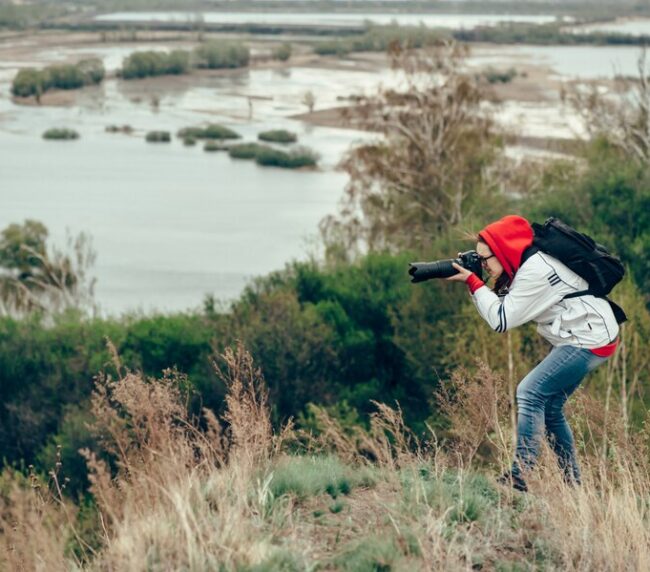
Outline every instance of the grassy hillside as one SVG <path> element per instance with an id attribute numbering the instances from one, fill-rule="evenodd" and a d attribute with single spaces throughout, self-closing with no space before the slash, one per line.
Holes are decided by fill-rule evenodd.
<path id="1" fill-rule="evenodd" d="M 602 420 L 584 395 L 573 405 L 582 430 L 579 446 L 584 475 L 583 487 L 567 488 L 548 458 L 530 478 L 531 492 L 526 496 L 495 484 L 494 477 L 507 463 L 512 436 L 503 380 L 484 367 L 472 377 L 458 371 L 450 388 L 439 396 L 452 424 L 444 434 L 432 431 L 427 441 L 417 441 L 404 426 L 400 411 L 378 403 L 369 430 L 345 430 L 322 410 L 316 410 L 314 431 L 296 431 L 290 424 L 275 432 L 271 427 L 264 380 L 241 345 L 224 353 L 216 369 L 228 386 L 227 408 L 221 420 L 206 410 L 202 419 L 191 418 L 186 412 L 183 379 L 172 373 L 154 383 L 124 369 L 114 355 L 120 379 L 99 378 L 93 397 L 94 431 L 104 444 L 102 454 L 84 452 L 92 474 L 92 495 L 79 507 L 63 497 L 65 467 L 57 464 L 46 478 L 32 474 L 28 482 L 6 469 L 2 476 L 0 520 L 3 570 L 40 569 L 285 571 L 320 570 L 646 570 L 650 561 L 650 464 L 648 434 L 624 435 L 616 413 Z M 502 462 L 488 467 L 480 462 L 482 446 L 492 448 Z"/>

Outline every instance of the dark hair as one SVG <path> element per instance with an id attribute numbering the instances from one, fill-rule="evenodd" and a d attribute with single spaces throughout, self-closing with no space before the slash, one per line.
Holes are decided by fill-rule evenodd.
<path id="1" fill-rule="evenodd" d="M 507 273 L 504 269 L 500 276 L 496 279 L 492 289 L 492 291 L 498 295 L 503 295 L 507 294 L 511 281 Z M 476 235 L 477 241 L 487 245 L 487 243 L 480 235 Z"/>

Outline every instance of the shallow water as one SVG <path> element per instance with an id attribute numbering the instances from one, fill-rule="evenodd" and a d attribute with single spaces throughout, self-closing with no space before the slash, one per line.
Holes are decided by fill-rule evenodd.
<path id="1" fill-rule="evenodd" d="M 637 75 L 637 63 L 641 51 L 639 47 L 633 46 L 496 46 L 475 50 L 471 60 L 473 64 L 482 66 L 493 65 L 534 65 L 547 66 L 564 79 L 585 79 L 611 78 L 617 75 Z"/>
<path id="2" fill-rule="evenodd" d="M 594 32 L 615 33 L 629 35 L 633 36 L 650 35 L 650 19 L 644 18 L 633 19 L 622 19 L 611 22 L 607 22 L 595 24 L 591 24 L 572 28 L 573 33 L 589 33 Z"/>
<path id="3" fill-rule="evenodd" d="M 316 110 L 344 104 L 338 97 L 375 90 L 378 84 L 397 85 L 401 79 L 387 71 L 381 73 L 299 67 L 278 70 L 264 69 L 242 70 L 223 75 L 197 75 L 126 82 L 108 78 L 101 86 L 78 91 L 72 107 L 31 107 L 14 105 L 8 97 L 11 80 L 19 67 L 98 56 L 111 71 L 135 48 L 121 45 L 52 50 L 18 62 L 0 61 L 0 227 L 32 217 L 46 223 L 56 244 L 63 244 L 67 227 L 74 235 L 82 231 L 91 233 L 98 256 L 94 274 L 98 278 L 97 299 L 105 312 L 116 314 L 136 308 L 172 311 L 198 306 L 208 292 L 219 298 L 235 298 L 248 278 L 281 268 L 289 259 L 306 257 L 308 237 L 313 237 L 323 216 L 334 212 L 346 183 L 346 175 L 334 169 L 347 148 L 368 135 L 346 130 L 314 127 L 286 117 L 307 110 L 301 101 L 307 89 L 316 94 Z M 318 172 L 296 172 L 258 167 L 253 162 L 232 160 L 224 153 L 205 153 L 200 146 L 187 148 L 179 141 L 156 145 L 144 143 L 144 133 L 157 128 L 175 132 L 182 127 L 209 122 L 223 123 L 241 133 L 244 141 L 254 140 L 261 130 L 284 127 L 298 133 L 301 143 L 316 149 L 322 157 Z M 638 51 L 626 48 L 506 47 L 480 49 L 472 58 L 481 65 L 524 62 L 548 65 L 560 75 L 606 73 L 609 55 L 618 55 L 629 69 Z M 500 122 L 518 128 L 524 135 L 571 136 L 574 128 L 554 105 L 509 103 L 496 114 Z M 75 127 L 82 137 L 76 142 L 46 142 L 40 138 L 45 129 L 58 126 Z M 136 129 L 133 135 L 105 133 L 105 126 L 130 124 Z M 597 63 L 586 71 L 585 57 Z M 154 43 L 145 49 L 169 49 Z"/>
<path id="4" fill-rule="evenodd" d="M 98 256 L 94 274 L 98 279 L 96 297 L 104 312 L 119 313 L 136 308 L 172 311 L 197 306 L 208 292 L 221 299 L 235 297 L 249 278 L 276 270 L 293 258 L 305 258 L 307 238 L 316 234 L 320 219 L 335 210 L 346 182 L 346 175 L 334 169 L 347 147 L 365 136 L 353 131 L 314 127 L 284 116 L 306 110 L 300 102 L 305 85 L 324 89 L 320 103 L 331 105 L 335 97 L 326 90 L 336 78 L 301 69 L 276 72 L 269 70 L 248 70 L 225 76 L 166 79 L 128 82 L 107 79 L 101 86 L 79 91 L 73 107 L 30 107 L 14 105 L 5 95 L 0 98 L 0 227 L 29 218 L 44 221 L 57 245 L 64 243 L 65 231 L 90 233 Z M 244 140 L 254 140 L 261 130 L 284 127 L 298 133 L 300 143 L 316 149 L 321 155 L 320 170 L 295 172 L 280 169 L 259 167 L 252 162 L 231 160 L 226 153 L 205 153 L 200 146 L 188 148 L 175 139 L 171 144 L 146 144 L 143 137 L 148 130 L 163 129 L 175 133 L 179 128 L 209 122 L 220 122 L 238 131 Z M 47 128 L 66 125 L 80 131 L 81 140 L 70 142 L 43 141 L 40 136 Z M 137 130 L 131 135 L 105 133 L 105 126 L 129 124 Z M 0 73 L 0 91 L 7 95 L 13 73 Z M 248 94 L 253 98 L 253 117 L 249 119 Z M 157 108 L 150 103 L 153 96 L 160 100 Z"/>

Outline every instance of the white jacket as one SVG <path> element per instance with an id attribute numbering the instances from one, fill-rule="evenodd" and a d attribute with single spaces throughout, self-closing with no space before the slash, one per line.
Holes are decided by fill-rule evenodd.
<path id="1" fill-rule="evenodd" d="M 545 253 L 537 252 L 524 262 L 515 275 L 508 293 L 500 298 L 486 286 L 481 287 L 472 294 L 472 299 L 479 313 L 496 332 L 503 332 L 533 320 L 538 324 L 537 331 L 554 346 L 570 345 L 590 349 L 604 346 L 615 340 L 620 329 L 607 300 L 589 295 L 562 300 L 565 295 L 587 289 L 588 283 L 558 260 Z"/>

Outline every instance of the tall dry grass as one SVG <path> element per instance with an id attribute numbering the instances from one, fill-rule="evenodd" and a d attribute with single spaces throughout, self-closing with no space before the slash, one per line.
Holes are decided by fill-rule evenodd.
<path id="1" fill-rule="evenodd" d="M 243 347 L 226 350 L 214 366 L 229 387 L 225 414 L 219 419 L 209 410 L 194 418 L 187 410 L 187 380 L 171 370 L 158 380 L 146 379 L 115 362 L 119 378 L 98 377 L 93 398 L 94 430 L 103 444 L 101 453 L 84 451 L 91 473 L 91 492 L 97 507 L 91 535 L 80 518 L 80 508 L 64 497 L 64 467 L 55 467 L 47 480 L 5 471 L 0 482 L 0 565 L 6 570 L 318 570 L 650 570 L 650 461 L 647 431 L 632 433 L 620 411 L 621 400 L 611 399 L 606 408 L 583 391 L 571 404 L 584 480 L 582 487 L 567 488 L 549 450 L 529 478 L 530 492 L 527 496 L 496 485 L 491 476 L 509 465 L 513 441 L 509 382 L 483 365 L 474 374 L 459 370 L 439 394 L 438 401 L 450 424 L 445 434 L 432 431 L 426 439 L 415 437 L 403 423 L 401 411 L 378 402 L 368 430 L 344 428 L 323 410 L 315 408 L 318 432 L 307 434 L 288 425 L 273 432 L 263 377 Z M 618 365 L 613 363 L 608 373 L 612 388 L 618 387 Z"/>

